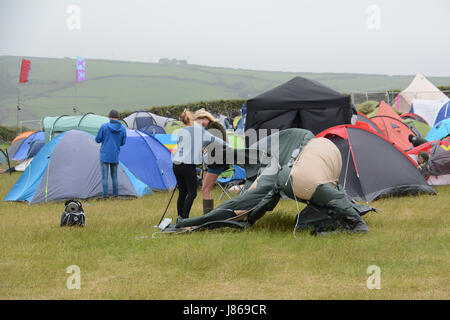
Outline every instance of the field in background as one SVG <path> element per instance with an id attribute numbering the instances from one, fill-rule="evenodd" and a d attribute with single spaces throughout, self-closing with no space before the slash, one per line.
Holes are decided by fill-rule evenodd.
<path id="1" fill-rule="evenodd" d="M 306 233 L 292 234 L 297 207 L 293 200 L 282 200 L 273 212 L 268 213 L 249 230 L 239 231 L 226 229 L 179 235 L 153 234 L 158 230 L 152 226 L 157 224 L 170 197 L 169 193 L 158 193 L 135 200 L 82 201 L 88 222 L 86 228 L 60 228 L 59 223 L 64 203 L 53 203 L 33 205 L 0 201 L 0 299 L 448 299 L 450 295 L 450 252 L 447 247 L 450 240 L 450 186 L 436 188 L 438 195 L 382 199 L 371 204 L 380 210 L 365 217 L 371 232 L 365 235 L 335 234 L 314 237 Z M 81 271 L 81 290 L 68 290 L 65 284 L 69 276 L 65 269 L 71 265 L 78 265 Z M 369 276 L 366 272 L 370 264 L 381 267 L 381 290 L 369 290 L 365 284 Z M 0 174 L 0 200 L 6 195 L 20 175 Z M 200 191 L 190 214 L 196 216 L 202 214 Z M 174 201 L 168 213 L 169 217 L 176 218 Z M 215 189 L 214 195 L 217 200 L 220 193 Z"/>
<path id="2" fill-rule="evenodd" d="M 21 106 L 20 121 L 39 120 L 44 116 L 53 116 L 65 114 L 74 114 L 73 107 L 75 106 L 78 113 L 94 112 L 100 114 L 105 114 L 112 108 L 122 110 L 137 110 L 149 107 L 221 99 L 247 99 L 275 87 L 297 75 L 316 80 L 341 92 L 375 90 L 404 89 L 414 76 L 398 76 L 340 73 L 300 73 L 259 71 L 190 65 L 164 65 L 153 63 L 143 63 L 87 59 L 87 81 L 75 85 L 75 59 L 56 59 L 31 57 L 31 65 L 30 82 L 20 85 Z M 0 125 L 16 125 L 17 86 L 21 57 L 0 56 Z M 428 79 L 436 85 L 450 85 L 450 77 L 431 77 Z M 35 129 L 40 129 L 37 122 L 23 122 L 23 126 Z"/>

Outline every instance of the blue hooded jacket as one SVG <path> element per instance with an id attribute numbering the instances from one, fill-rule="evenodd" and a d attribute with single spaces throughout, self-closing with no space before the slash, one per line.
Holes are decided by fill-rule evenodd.
<path id="1" fill-rule="evenodd" d="M 115 120 L 110 120 L 110 122 L 102 125 L 99 130 L 95 139 L 97 143 L 101 143 L 100 154 L 100 161 L 108 163 L 118 163 L 119 159 L 120 147 L 124 145 L 126 141 L 126 129 L 119 121 Z"/>

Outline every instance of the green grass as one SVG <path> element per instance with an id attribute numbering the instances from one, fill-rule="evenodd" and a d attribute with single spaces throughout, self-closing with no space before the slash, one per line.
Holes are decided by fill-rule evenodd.
<path id="1" fill-rule="evenodd" d="M 87 80 L 75 86 L 75 59 L 55 59 L 30 57 L 32 65 L 29 82 L 20 85 L 21 107 L 20 120 L 38 120 L 45 116 L 53 116 L 65 114 L 73 114 L 73 106 L 77 106 L 78 112 L 90 112 L 104 114 L 113 107 L 119 110 L 136 110 L 148 107 L 221 99 L 247 99 L 281 84 L 296 76 L 301 76 L 316 80 L 341 92 L 348 92 L 360 90 L 384 90 L 405 88 L 414 76 L 397 76 L 362 74 L 340 73 L 273 72 L 189 65 L 181 66 L 91 59 L 87 60 Z M 0 125 L 16 125 L 17 86 L 21 57 L 0 56 Z M 432 77 L 428 78 L 436 85 L 450 85 L 450 77 Z M 31 122 L 23 125 L 32 126 Z"/>
<path id="2" fill-rule="evenodd" d="M 63 203 L 32 204 L 0 202 L 0 299 L 448 299 L 450 286 L 449 259 L 450 186 L 436 188 L 438 195 L 383 199 L 372 204 L 381 212 L 368 214 L 365 218 L 371 232 L 365 235 L 335 234 L 314 237 L 306 233 L 292 233 L 296 209 L 295 201 L 281 201 L 272 213 L 268 213 L 249 230 L 239 231 L 226 229 L 178 235 L 155 234 L 157 224 L 171 194 L 160 193 L 133 200 L 83 201 L 87 222 L 86 228 L 60 228 L 59 221 L 63 208 Z M 77 264 L 81 270 L 81 290 L 66 289 L 66 267 Z M 368 265 L 378 265 L 381 269 L 381 290 L 369 290 L 366 286 Z M 16 173 L 12 175 L 0 174 L 0 197 L 2 200 L 20 175 Z M 202 213 L 200 192 L 190 215 L 196 216 Z M 175 203 L 172 203 L 167 216 L 176 218 Z M 218 198 L 219 193 L 216 189 L 213 194 Z"/>

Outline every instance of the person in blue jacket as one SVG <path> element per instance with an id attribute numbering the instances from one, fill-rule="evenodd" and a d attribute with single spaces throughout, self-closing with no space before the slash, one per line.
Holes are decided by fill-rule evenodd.
<path id="1" fill-rule="evenodd" d="M 101 143 L 100 154 L 100 160 L 102 176 L 103 196 L 104 198 L 108 198 L 109 194 L 108 187 L 108 172 L 110 169 L 113 189 L 113 194 L 116 198 L 118 195 L 118 189 L 117 168 L 119 161 L 120 147 L 124 145 L 126 141 L 126 128 L 118 121 L 119 117 L 119 112 L 113 109 L 109 113 L 110 122 L 103 124 L 100 128 L 95 139 L 97 143 Z"/>

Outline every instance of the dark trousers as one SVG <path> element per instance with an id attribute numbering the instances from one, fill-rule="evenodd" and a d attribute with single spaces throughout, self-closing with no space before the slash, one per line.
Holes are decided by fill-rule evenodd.
<path id="1" fill-rule="evenodd" d="M 181 218 L 188 218 L 193 202 L 197 195 L 197 181 L 196 166 L 192 164 L 174 164 L 173 169 L 177 182 L 179 193 L 177 204 L 177 208 L 178 214 Z"/>

